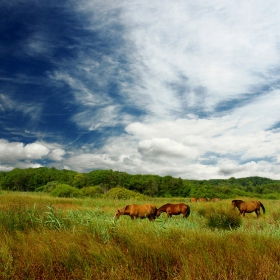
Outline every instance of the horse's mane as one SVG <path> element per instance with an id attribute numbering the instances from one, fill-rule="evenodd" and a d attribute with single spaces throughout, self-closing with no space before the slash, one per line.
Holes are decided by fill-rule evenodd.
<path id="1" fill-rule="evenodd" d="M 245 201 L 242 200 L 233 200 L 231 201 L 237 204 L 239 204 Z"/>
<path id="2" fill-rule="evenodd" d="M 171 203 L 167 203 L 167 204 L 161 206 L 158 210 L 164 207 L 166 207 L 170 205 L 171 205 Z"/>

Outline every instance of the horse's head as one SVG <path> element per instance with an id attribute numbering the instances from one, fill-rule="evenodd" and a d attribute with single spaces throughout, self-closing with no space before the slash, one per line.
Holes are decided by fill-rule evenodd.
<path id="1" fill-rule="evenodd" d="M 237 205 L 235 200 L 233 200 L 232 203 L 232 209 L 236 209 L 235 208 Z"/>
<path id="2" fill-rule="evenodd" d="M 161 211 L 157 210 L 156 213 L 156 217 L 159 217 L 161 215 Z"/>
<path id="3" fill-rule="evenodd" d="M 116 219 L 118 219 L 122 214 L 121 210 L 119 209 L 118 209 L 115 214 L 114 217 Z"/>

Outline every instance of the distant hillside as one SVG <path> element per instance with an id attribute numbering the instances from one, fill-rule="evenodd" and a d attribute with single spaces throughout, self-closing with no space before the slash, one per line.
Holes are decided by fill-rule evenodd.
<path id="1" fill-rule="evenodd" d="M 54 168 L 40 167 L 42 168 L 15 169 L 8 172 L 0 172 L 0 186 L 3 190 L 26 191 L 33 191 L 51 182 L 65 183 L 78 188 L 89 186 L 100 186 L 106 191 L 114 187 L 120 186 L 149 196 L 156 197 L 213 197 L 230 198 L 240 196 L 262 197 L 274 199 L 280 198 L 280 180 L 273 180 L 268 178 L 256 177 L 220 179 L 202 180 L 190 180 L 171 177 L 173 176 L 141 175 L 142 174 L 133 175 L 123 172 L 108 170 L 94 170 L 88 173 L 79 173 L 75 171 L 67 170 L 58 170 Z"/>

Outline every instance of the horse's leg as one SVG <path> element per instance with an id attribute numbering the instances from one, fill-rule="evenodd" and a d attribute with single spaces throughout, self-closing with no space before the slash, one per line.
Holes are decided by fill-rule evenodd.
<path id="1" fill-rule="evenodd" d="M 243 211 L 243 217 L 245 217 L 245 211 Z"/>
<path id="2" fill-rule="evenodd" d="M 148 216 L 148 218 L 150 221 L 154 221 L 154 215 L 152 214 Z"/>

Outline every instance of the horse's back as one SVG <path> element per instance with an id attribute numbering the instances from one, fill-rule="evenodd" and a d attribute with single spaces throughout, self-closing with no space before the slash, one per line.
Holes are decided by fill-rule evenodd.
<path id="1" fill-rule="evenodd" d="M 184 209 L 190 207 L 188 205 L 184 203 L 179 203 L 181 204 L 178 204 L 181 209 L 183 208 Z"/>
<path id="2" fill-rule="evenodd" d="M 169 203 L 169 204 L 164 205 L 161 207 L 168 209 L 170 209 L 174 211 L 178 211 L 182 209 L 183 208 L 187 208 L 188 206 L 187 204 L 183 203 L 173 204 Z"/>
<path id="3" fill-rule="evenodd" d="M 130 211 L 131 215 L 135 215 L 141 217 L 150 216 L 148 215 L 155 214 L 156 208 L 154 205 L 150 204 L 141 205 L 133 204 L 134 205 L 129 205 L 131 206 Z"/>
<path id="4" fill-rule="evenodd" d="M 248 212 L 249 214 L 249 212 L 253 212 L 260 206 L 258 202 L 256 201 L 247 202 L 243 201 L 240 205 L 239 207 L 240 209 Z"/>
<path id="5" fill-rule="evenodd" d="M 180 206 L 182 212 L 189 212 L 190 211 L 190 207 L 186 204 L 185 203 L 181 203 Z"/>
<path id="6" fill-rule="evenodd" d="M 170 212 L 170 214 L 178 215 L 179 214 L 189 212 L 189 206 L 187 204 L 183 203 L 180 203 L 176 204 L 168 204 L 166 208 L 166 211 Z"/>
<path id="7" fill-rule="evenodd" d="M 249 202 L 248 204 L 251 210 L 252 209 L 256 209 L 254 210 L 259 209 L 260 209 L 261 205 L 262 204 L 258 201 L 251 201 L 253 202 Z"/>

